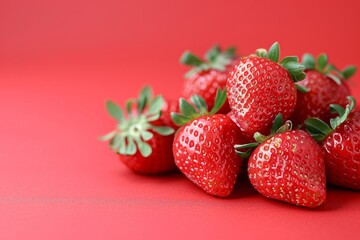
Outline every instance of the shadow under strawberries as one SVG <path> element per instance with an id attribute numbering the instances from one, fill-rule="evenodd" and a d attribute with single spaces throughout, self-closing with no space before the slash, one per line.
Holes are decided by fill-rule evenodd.
<path id="1" fill-rule="evenodd" d="M 239 177 L 232 193 L 228 198 L 231 199 L 238 199 L 250 197 L 258 195 L 257 191 L 253 188 L 249 180 L 246 175 L 241 175 Z"/>
<path id="2" fill-rule="evenodd" d="M 360 199 L 360 193 L 356 191 L 348 189 L 338 187 L 334 186 L 328 186 L 327 189 L 327 200 L 324 205 L 320 210 L 326 211 L 330 210 L 334 210 L 345 207 L 345 206 L 350 205 L 354 202 L 358 202 Z"/>
<path id="3" fill-rule="evenodd" d="M 261 196 L 252 186 L 245 173 L 238 177 L 238 180 L 231 195 L 226 198 L 219 198 L 208 195 L 209 199 L 237 201 L 241 202 L 241 199 L 250 198 L 254 198 L 255 202 L 260 201 L 258 200 L 264 201 L 271 207 L 276 207 L 278 208 L 292 210 L 297 209 L 300 211 L 320 211 L 318 212 L 334 211 L 340 209 L 360 200 L 360 194 L 359 192 L 334 186 L 327 186 L 327 199 L 324 205 L 318 208 L 313 209 L 302 207 L 296 207 L 290 204 L 271 199 Z M 169 190 L 173 191 L 174 188 L 180 191 L 187 191 L 192 197 L 196 195 L 200 197 L 207 195 L 203 191 L 188 180 L 182 173 L 178 171 L 157 175 L 145 175 L 137 174 L 123 167 L 116 175 L 121 177 L 122 181 L 137 185 L 160 186 L 160 185 L 164 186 L 164 191 Z"/>
<path id="4" fill-rule="evenodd" d="M 325 203 L 320 207 L 313 209 L 302 207 L 295 207 L 294 205 L 263 197 L 253 188 L 249 180 L 246 176 L 242 175 L 239 178 L 235 186 L 232 194 L 227 199 L 239 199 L 240 202 L 241 199 L 251 197 L 262 198 L 262 200 L 267 202 L 272 207 L 276 206 L 281 208 L 298 209 L 301 211 L 321 211 L 319 212 L 334 211 L 340 209 L 360 200 L 360 192 L 352 190 L 338 187 L 334 186 L 327 186 L 327 199 Z"/>

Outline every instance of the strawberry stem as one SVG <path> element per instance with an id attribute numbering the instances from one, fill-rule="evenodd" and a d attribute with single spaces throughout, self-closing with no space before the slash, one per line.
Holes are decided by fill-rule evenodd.
<path id="1" fill-rule="evenodd" d="M 275 118 L 273 122 L 273 126 L 272 126 L 270 135 L 267 136 L 257 132 L 253 136 L 256 141 L 256 142 L 238 145 L 235 145 L 235 152 L 242 158 L 248 158 L 251 154 L 252 150 L 258 146 L 258 145 L 271 138 L 276 134 L 288 131 L 292 129 L 292 122 L 288 120 L 289 121 L 286 121 L 284 125 L 283 120 L 283 115 L 279 113 Z"/>
<path id="2" fill-rule="evenodd" d="M 226 100 L 226 90 L 221 90 L 219 87 L 216 96 L 214 106 L 210 112 L 208 111 L 207 106 L 204 99 L 201 97 L 197 95 L 195 95 L 191 97 L 191 101 L 193 105 L 188 102 L 184 99 L 182 97 L 179 101 L 179 104 L 181 113 L 178 113 L 172 112 L 171 115 L 173 121 L 176 125 L 180 126 L 184 125 L 193 120 L 201 116 L 206 115 L 211 115 L 216 114 L 221 107 L 222 107 Z"/>
<path id="3" fill-rule="evenodd" d="M 164 100 L 162 96 L 157 96 L 152 99 L 152 91 L 148 86 L 142 89 L 137 100 L 132 99 L 126 102 L 127 117 L 126 119 L 120 107 L 111 101 L 106 101 L 106 107 L 110 115 L 118 121 L 117 128 L 104 136 L 100 137 L 100 141 L 108 141 L 111 149 L 120 154 L 129 155 L 134 155 L 138 149 L 143 157 L 148 157 L 152 152 L 151 146 L 145 142 L 148 141 L 153 137 L 153 133 L 150 130 L 162 136 L 167 136 L 174 133 L 174 129 L 167 126 L 155 126 L 150 123 L 157 120 L 161 117 L 161 110 L 164 103 Z M 137 114 L 132 114 L 132 105 L 137 102 Z"/>
<path id="4" fill-rule="evenodd" d="M 243 158 L 244 159 L 249 158 L 251 154 L 253 149 L 257 147 L 260 144 L 257 142 L 252 142 L 254 143 L 250 143 L 238 145 L 233 146 L 235 147 L 235 151 L 239 157 Z M 245 151 L 241 150 L 243 149 L 247 149 Z"/>
<path id="5" fill-rule="evenodd" d="M 315 60 L 314 56 L 308 53 L 305 53 L 302 58 L 302 63 L 305 67 L 306 70 L 311 70 L 316 68 Z"/>
<path id="6" fill-rule="evenodd" d="M 350 113 L 354 110 L 356 103 L 356 102 L 354 98 L 355 97 L 349 96 L 347 98 L 349 102 L 346 106 L 345 109 L 341 106 L 337 104 L 331 104 L 330 107 L 330 111 L 333 113 L 337 113 L 338 115 L 337 117 L 330 119 L 330 126 L 319 118 L 309 118 L 304 121 L 307 132 L 317 141 L 320 142 L 322 141 L 339 126 L 346 121 Z"/>
<path id="7" fill-rule="evenodd" d="M 211 115 L 217 113 L 224 104 L 226 101 L 227 97 L 226 90 L 223 90 L 223 91 L 219 88 L 216 94 L 215 101 L 215 103 L 211 111 L 210 112 Z"/>
<path id="8" fill-rule="evenodd" d="M 204 60 L 188 51 L 184 52 L 180 59 L 180 62 L 186 65 L 194 67 L 190 71 L 185 74 L 185 78 L 189 78 L 195 74 L 204 71 L 208 70 L 213 69 L 220 71 L 226 71 L 226 66 L 230 64 L 235 56 L 236 48 L 234 47 L 230 47 L 223 52 L 218 45 L 214 45 L 205 55 L 205 60 Z"/>
<path id="9" fill-rule="evenodd" d="M 276 42 L 269 48 L 268 53 L 268 59 L 269 59 L 277 63 L 279 61 L 280 53 L 280 48 L 278 42 Z"/>
<path id="10" fill-rule="evenodd" d="M 262 48 L 256 50 L 256 55 L 262 58 L 266 58 L 274 62 L 278 63 L 283 67 L 288 71 L 293 81 L 296 82 L 302 80 L 306 77 L 306 74 L 304 73 L 305 67 L 304 65 L 299 63 L 299 61 L 298 57 L 294 56 L 288 56 L 286 57 L 279 63 L 280 53 L 280 47 L 278 42 L 275 42 L 269 49 L 268 51 Z M 306 91 L 306 89 L 302 88 L 301 89 L 302 91 Z"/>
<path id="11" fill-rule="evenodd" d="M 324 72 L 325 67 L 328 65 L 328 56 L 325 54 L 320 54 L 317 59 L 317 70 L 320 72 Z"/>
<path id="12" fill-rule="evenodd" d="M 201 97 L 197 95 L 193 95 L 191 98 L 191 100 L 199 111 L 200 111 L 200 114 L 204 114 L 207 113 L 207 109 L 208 109 L 207 105 L 204 99 Z"/>
<path id="13" fill-rule="evenodd" d="M 205 64 L 205 62 L 195 55 L 188 51 L 187 51 L 185 52 L 184 52 L 180 59 L 180 62 L 186 65 L 192 66 L 194 67 L 198 67 L 204 64 Z"/>
<path id="14" fill-rule="evenodd" d="M 350 78 L 355 74 L 357 69 L 355 66 L 351 65 L 347 67 L 342 71 L 340 70 L 336 67 L 328 62 L 328 56 L 324 53 L 319 55 L 315 61 L 315 57 L 311 54 L 307 53 L 305 53 L 302 58 L 302 63 L 305 67 L 306 70 L 315 70 L 327 76 L 337 83 L 338 85 L 342 85 L 342 80 L 346 80 Z"/>

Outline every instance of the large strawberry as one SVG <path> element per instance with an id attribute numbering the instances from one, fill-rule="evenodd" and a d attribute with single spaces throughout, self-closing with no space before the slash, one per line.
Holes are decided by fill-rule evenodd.
<path id="1" fill-rule="evenodd" d="M 313 55 L 309 54 L 304 54 L 302 62 L 306 68 L 306 78 L 298 83 L 300 85 L 307 88 L 310 92 L 302 93 L 298 93 L 298 97 L 296 107 L 291 118 L 295 125 L 301 124 L 309 117 L 316 117 L 328 122 L 332 116 L 328 110 L 329 104 L 339 104 L 342 106 L 346 106 L 346 96 L 350 95 L 350 90 L 346 83 L 342 80 L 347 80 L 355 73 L 356 69 L 354 66 L 350 66 L 341 71 L 337 70 L 333 65 L 328 64 L 328 57 L 324 54 L 319 55 L 316 62 Z"/>
<path id="2" fill-rule="evenodd" d="M 256 55 L 243 58 L 237 61 L 233 66 L 228 76 L 227 87 L 229 104 L 241 129 L 247 136 L 251 136 L 256 132 L 266 133 L 270 130 L 271 124 L 276 115 L 280 113 L 288 120 L 295 107 L 297 96 L 296 88 L 303 91 L 304 89 L 293 83 L 305 78 L 304 66 L 298 63 L 298 58 L 293 56 L 284 58 L 280 63 L 278 63 L 280 51 L 278 43 L 274 43 L 268 51 L 261 49 L 257 50 Z"/>
<path id="3" fill-rule="evenodd" d="M 307 130 L 320 144 L 323 154 L 325 162 L 328 183 L 339 186 L 349 188 L 356 190 L 360 190 L 360 111 L 353 111 L 355 104 L 355 99 L 352 97 L 348 97 L 349 104 L 347 105 L 345 109 L 339 105 L 333 103 L 330 107 L 332 112 L 336 112 L 339 116 L 330 120 L 330 126 L 318 118 L 310 118 L 304 121 Z"/>
<path id="4" fill-rule="evenodd" d="M 242 157 L 250 152 L 241 152 L 241 149 L 249 147 L 257 147 L 252 153 L 248 161 L 248 175 L 251 183 L 257 191 L 266 197 L 305 207 L 314 208 L 323 204 L 326 198 L 326 184 L 324 160 L 322 156 L 321 150 L 317 143 L 313 140 L 309 134 L 301 130 L 291 130 L 292 123 L 288 120 L 282 127 L 278 128 L 281 124 L 282 120 L 282 116 L 278 115 L 274 122 L 274 126 L 270 136 L 266 137 L 258 133 L 254 134 L 258 143 L 239 145 L 235 146 L 238 152 Z"/>
<path id="5" fill-rule="evenodd" d="M 156 174 L 171 171 L 176 169 L 172 154 L 172 145 L 174 129 L 167 124 L 168 119 L 161 116 L 161 112 L 162 108 L 170 108 L 164 104 L 164 100 L 162 96 L 158 96 L 152 99 L 152 94 L 150 88 L 146 87 L 141 91 L 139 100 L 131 100 L 126 103 L 127 119 L 124 115 L 123 111 L 113 102 L 107 101 L 106 106 L 110 115 L 118 121 L 117 128 L 100 139 L 106 141 L 110 140 L 110 146 L 119 156 L 121 161 L 128 167 L 135 172 L 145 174 Z M 164 113 L 165 117 L 170 113 Z"/>
<path id="6" fill-rule="evenodd" d="M 192 97 L 193 104 L 196 106 L 197 110 L 189 103 L 185 99 L 180 99 L 180 109 L 182 114 L 176 113 L 172 113 L 173 120 L 178 125 L 183 125 L 175 134 L 173 146 L 173 152 L 176 165 L 189 179 L 209 194 L 222 197 L 228 196 L 232 191 L 238 175 L 241 164 L 241 159 L 235 154 L 233 146 L 237 143 L 242 143 L 241 133 L 239 129 L 236 125 L 228 116 L 221 114 L 215 114 L 221 107 L 226 100 L 226 92 L 219 89 L 217 93 L 215 103 L 212 110 L 208 113 L 205 101 L 201 97 L 196 95 Z"/>
<path id="7" fill-rule="evenodd" d="M 184 83 L 183 92 L 183 97 L 189 100 L 194 95 L 198 95 L 202 97 L 210 108 L 210 110 L 213 106 L 216 94 L 218 88 L 224 89 L 226 86 L 227 76 L 228 70 L 234 60 L 235 54 L 235 48 L 231 47 L 222 52 L 219 46 L 214 46 L 205 54 L 205 61 L 186 50 L 179 61 L 186 65 L 193 67 L 185 76 L 187 78 Z M 227 101 L 226 101 L 223 107 L 218 111 L 225 114 L 230 111 L 230 108 Z"/>

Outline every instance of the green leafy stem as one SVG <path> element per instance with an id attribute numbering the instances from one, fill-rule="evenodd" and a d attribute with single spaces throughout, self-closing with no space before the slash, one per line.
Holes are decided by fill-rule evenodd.
<path id="1" fill-rule="evenodd" d="M 317 141 L 320 142 L 322 141 L 339 126 L 345 122 L 348 118 L 349 114 L 354 110 L 356 103 L 356 101 L 354 97 L 350 96 L 347 97 L 349 103 L 346 105 L 345 109 L 341 106 L 337 104 L 331 104 L 330 107 L 330 111 L 331 113 L 335 113 L 339 115 L 334 118 L 330 119 L 330 126 L 322 120 L 318 118 L 309 118 L 304 121 L 307 132 Z"/>
<path id="2" fill-rule="evenodd" d="M 238 144 L 234 146 L 235 150 L 236 153 L 242 158 L 248 158 L 251 154 L 254 148 L 255 148 L 260 144 L 276 135 L 277 134 L 288 131 L 292 129 L 292 122 L 288 120 L 284 124 L 284 120 L 282 114 L 279 113 L 274 119 L 270 134 L 266 136 L 258 132 L 257 131 L 254 135 L 255 142 L 243 144 Z"/>
<path id="3" fill-rule="evenodd" d="M 126 102 L 126 110 L 127 116 L 126 118 L 122 110 L 118 105 L 111 101 L 106 101 L 106 108 L 111 117 L 118 121 L 116 129 L 101 137 L 100 140 L 105 141 L 109 141 L 110 148 L 119 154 L 128 155 L 134 155 L 138 149 L 143 157 L 148 157 L 152 152 L 152 147 L 146 142 L 153 138 L 154 134 L 158 134 L 163 136 L 167 136 L 175 133 L 173 128 L 166 126 L 155 126 L 150 123 L 157 120 L 161 117 L 161 110 L 165 101 L 162 96 L 157 96 L 152 99 L 152 91 L 148 86 L 142 89 L 137 100 L 132 99 Z M 133 111 L 133 105 L 136 104 L 136 111 Z"/>
<path id="4" fill-rule="evenodd" d="M 342 80 L 346 80 L 350 78 L 355 74 L 357 69 L 355 66 L 351 65 L 347 67 L 342 70 L 340 70 L 332 64 L 329 63 L 329 59 L 327 55 L 323 53 L 319 55 L 316 60 L 315 57 L 311 54 L 308 53 L 304 54 L 302 58 L 302 62 L 305 67 L 306 70 L 315 70 L 325 75 L 326 75 L 334 81 L 339 85 L 341 85 L 342 81 Z"/>
<path id="5" fill-rule="evenodd" d="M 192 96 L 191 99 L 192 104 L 188 102 L 182 98 L 179 101 L 179 105 L 181 113 L 172 112 L 171 115 L 173 121 L 176 125 L 180 126 L 184 125 L 197 118 L 204 115 L 212 115 L 217 113 L 226 101 L 226 91 L 219 88 L 216 95 L 214 106 L 209 113 L 207 105 L 205 101 L 201 96 L 195 95 Z"/>
<path id="6" fill-rule="evenodd" d="M 186 65 L 193 67 L 189 72 L 185 74 L 185 77 L 188 78 L 197 73 L 211 69 L 214 69 L 220 71 L 226 71 L 226 66 L 230 64 L 233 60 L 236 55 L 236 47 L 230 47 L 223 51 L 221 49 L 218 45 L 214 45 L 205 55 L 205 60 L 202 59 L 189 51 L 185 51 L 181 57 L 180 62 Z"/>
<path id="7" fill-rule="evenodd" d="M 305 66 L 303 64 L 299 63 L 299 58 L 296 56 L 288 56 L 282 59 L 279 63 L 280 55 L 280 47 L 278 42 L 275 42 L 268 50 L 261 48 L 256 50 L 256 54 L 257 56 L 262 58 L 266 58 L 274 62 L 278 63 L 283 67 L 288 71 L 292 79 L 295 83 L 302 80 L 305 79 L 306 75 L 304 71 L 305 70 Z M 303 86 L 296 84 L 295 84 L 296 88 L 301 92 L 310 92 L 308 91 L 310 90 Z"/>

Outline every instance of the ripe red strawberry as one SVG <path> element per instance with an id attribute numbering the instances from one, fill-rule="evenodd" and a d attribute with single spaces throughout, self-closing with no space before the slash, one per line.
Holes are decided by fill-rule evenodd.
<path id="1" fill-rule="evenodd" d="M 158 96 L 153 99 L 150 88 L 146 87 L 141 92 L 138 100 L 129 100 L 126 105 L 127 115 L 126 119 L 122 110 L 114 103 L 110 101 L 106 102 L 107 109 L 110 115 L 114 118 L 119 121 L 115 130 L 104 136 L 100 139 L 105 141 L 110 140 L 110 146 L 119 156 L 121 161 L 134 172 L 144 174 L 157 174 L 174 170 L 176 169 L 172 154 L 172 145 L 174 129 L 168 126 L 166 117 L 170 113 L 164 113 L 165 119 L 161 115 L 161 109 L 164 108 L 164 97 Z M 136 110 L 137 111 L 131 106 L 136 105 Z"/>
<path id="2" fill-rule="evenodd" d="M 209 194 L 222 197 L 228 196 L 232 191 L 238 175 L 241 164 L 241 160 L 236 154 L 233 146 L 237 143 L 242 143 L 241 133 L 239 129 L 236 125 L 228 116 L 221 114 L 214 114 L 219 110 L 226 99 L 226 92 L 219 89 L 216 98 L 214 108 L 208 113 L 204 99 L 197 95 L 193 96 L 192 100 L 198 111 L 189 103 L 185 99 L 180 99 L 180 107 L 182 114 L 172 113 L 172 116 L 175 123 L 183 126 L 176 132 L 173 145 L 173 150 L 175 162 L 178 168 L 193 182 Z"/>
<path id="3" fill-rule="evenodd" d="M 298 63 L 298 57 L 286 57 L 279 64 L 279 46 L 276 42 L 268 51 L 260 48 L 257 52 L 257 56 L 251 56 L 243 58 L 234 63 L 233 67 L 228 76 L 227 84 L 228 98 L 230 106 L 241 129 L 246 136 L 251 136 L 256 132 L 268 133 L 270 129 L 272 121 L 278 113 L 281 113 L 285 119 L 289 118 L 295 107 L 297 95 L 296 88 L 302 89 L 293 83 L 305 78 L 304 66 Z"/>
<path id="4" fill-rule="evenodd" d="M 332 115 L 328 110 L 329 104 L 339 104 L 342 106 L 346 106 L 346 96 L 350 95 L 350 90 L 346 83 L 343 81 L 349 78 L 355 73 L 356 68 L 353 66 L 348 67 L 341 72 L 328 63 L 328 57 L 324 54 L 319 55 L 317 59 L 317 65 L 315 62 L 315 58 L 310 54 L 304 54 L 303 59 L 303 63 L 306 68 L 306 78 L 298 83 L 300 85 L 308 89 L 310 92 L 302 93 L 298 93 L 297 104 L 291 119 L 295 125 L 301 124 L 309 117 L 316 117 L 328 122 Z"/>
<path id="5" fill-rule="evenodd" d="M 360 111 L 353 111 L 355 104 L 355 99 L 352 97 L 348 97 L 349 103 L 345 109 L 340 106 L 335 104 L 331 105 L 332 112 L 337 112 L 339 116 L 330 120 L 330 126 L 318 118 L 310 118 L 305 121 L 305 124 L 308 131 L 320 144 L 323 154 L 325 162 L 328 183 L 339 186 L 349 188 L 356 190 L 360 190 Z"/>
<path id="6" fill-rule="evenodd" d="M 324 160 L 319 145 L 305 131 L 299 130 L 291 130 L 291 122 L 287 121 L 277 132 L 273 131 L 271 135 L 267 137 L 257 133 L 256 138 L 260 144 L 252 153 L 248 161 L 248 175 L 251 183 L 258 192 L 266 197 L 305 207 L 314 208 L 323 204 L 326 198 L 326 185 Z M 245 144 L 241 146 L 235 146 L 239 149 L 244 148 Z"/>
<path id="7" fill-rule="evenodd" d="M 210 109 L 212 108 L 218 88 L 225 89 L 226 85 L 228 71 L 234 60 L 235 54 L 235 48 L 231 47 L 222 52 L 219 46 L 215 46 L 209 50 L 205 57 L 206 61 L 203 60 L 191 53 L 187 51 L 183 54 L 180 60 L 183 64 L 194 67 L 184 76 L 188 79 L 184 82 L 183 93 L 184 98 L 188 100 L 194 95 L 202 96 Z M 226 113 L 230 111 L 230 108 L 227 101 L 226 101 L 223 107 L 218 111 L 221 113 Z"/>

